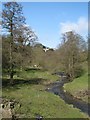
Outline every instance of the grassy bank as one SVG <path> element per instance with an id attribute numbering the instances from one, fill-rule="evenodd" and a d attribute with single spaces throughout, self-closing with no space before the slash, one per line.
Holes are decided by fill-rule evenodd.
<path id="1" fill-rule="evenodd" d="M 79 111 L 81 110 L 75 108 L 74 109 L 72 105 L 67 105 L 60 97 L 55 95 L 51 93 L 49 93 L 45 91 L 46 87 L 45 88 L 46 83 L 50 83 L 52 80 L 52 82 L 56 80 L 57 80 L 58 77 L 52 75 L 48 72 L 42 71 L 34 71 L 30 72 L 30 71 L 27 72 L 23 71 L 23 72 L 19 74 L 19 77 L 15 76 L 14 78 L 16 81 L 16 82 L 14 86 L 3 86 L 3 97 L 6 99 L 13 99 L 17 101 L 21 104 L 21 107 L 16 106 L 14 109 L 16 114 L 20 117 L 26 118 L 31 117 L 37 117 L 35 116 L 40 115 L 44 117 L 45 118 L 86 118 L 87 116 L 87 115 Z M 25 83 L 24 82 L 24 81 L 29 81 Z"/>
<path id="2" fill-rule="evenodd" d="M 82 64 L 85 72 L 84 72 L 82 76 L 75 79 L 71 82 L 64 85 L 64 89 L 69 92 L 76 97 L 82 99 L 84 101 L 88 102 L 88 92 L 87 94 L 88 90 L 88 72 L 87 63 L 86 62 Z"/>

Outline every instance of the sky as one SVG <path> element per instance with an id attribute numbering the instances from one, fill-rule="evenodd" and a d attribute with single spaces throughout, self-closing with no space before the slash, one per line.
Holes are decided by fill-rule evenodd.
<path id="1" fill-rule="evenodd" d="M 48 47 L 52 48 L 56 48 L 61 41 L 62 33 L 64 33 L 73 30 L 81 35 L 85 38 L 86 38 L 88 31 L 88 2 L 20 2 L 21 5 L 22 3 L 23 8 L 23 12 L 26 19 L 26 24 L 31 27 L 34 32 L 35 32 L 39 39 L 38 42 L 39 42 Z"/>

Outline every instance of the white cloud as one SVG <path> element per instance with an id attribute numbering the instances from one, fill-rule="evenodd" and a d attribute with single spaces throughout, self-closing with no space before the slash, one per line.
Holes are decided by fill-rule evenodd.
<path id="1" fill-rule="evenodd" d="M 72 30 L 82 35 L 88 34 L 88 21 L 85 17 L 81 17 L 76 21 L 78 22 L 70 22 L 72 21 L 62 22 L 60 24 L 60 34 L 63 33 L 70 31 L 72 31 Z"/>

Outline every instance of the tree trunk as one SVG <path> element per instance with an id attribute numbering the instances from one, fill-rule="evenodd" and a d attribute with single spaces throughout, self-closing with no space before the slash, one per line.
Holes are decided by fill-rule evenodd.
<path id="1" fill-rule="evenodd" d="M 12 70 L 10 73 L 10 84 L 13 84 L 14 80 L 13 82 L 13 77 L 14 75 Z"/>
<path id="2" fill-rule="evenodd" d="M 13 29 L 12 18 L 11 21 L 11 27 L 10 31 L 11 33 L 10 46 L 10 84 L 13 84 L 13 74 L 14 76 L 13 67 L 13 58 L 12 54 L 13 46 Z"/>
<path id="3" fill-rule="evenodd" d="M 12 43 L 10 41 L 10 84 L 13 84 L 13 69 L 12 56 Z M 10 38 L 12 39 L 12 37 Z M 11 40 L 11 41 L 12 41 L 13 40 Z"/>

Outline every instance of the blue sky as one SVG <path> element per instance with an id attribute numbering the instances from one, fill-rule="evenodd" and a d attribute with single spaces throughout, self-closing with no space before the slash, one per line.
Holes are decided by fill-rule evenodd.
<path id="1" fill-rule="evenodd" d="M 45 45 L 52 48 L 56 48 L 61 41 L 61 34 L 68 31 L 72 29 L 74 30 L 85 37 L 86 37 L 87 33 L 87 28 L 88 10 L 88 3 L 86 2 L 19 2 L 22 4 L 23 8 L 23 12 L 26 19 L 26 24 L 30 26 L 36 33 L 39 38 L 39 42 L 40 42 Z"/>

